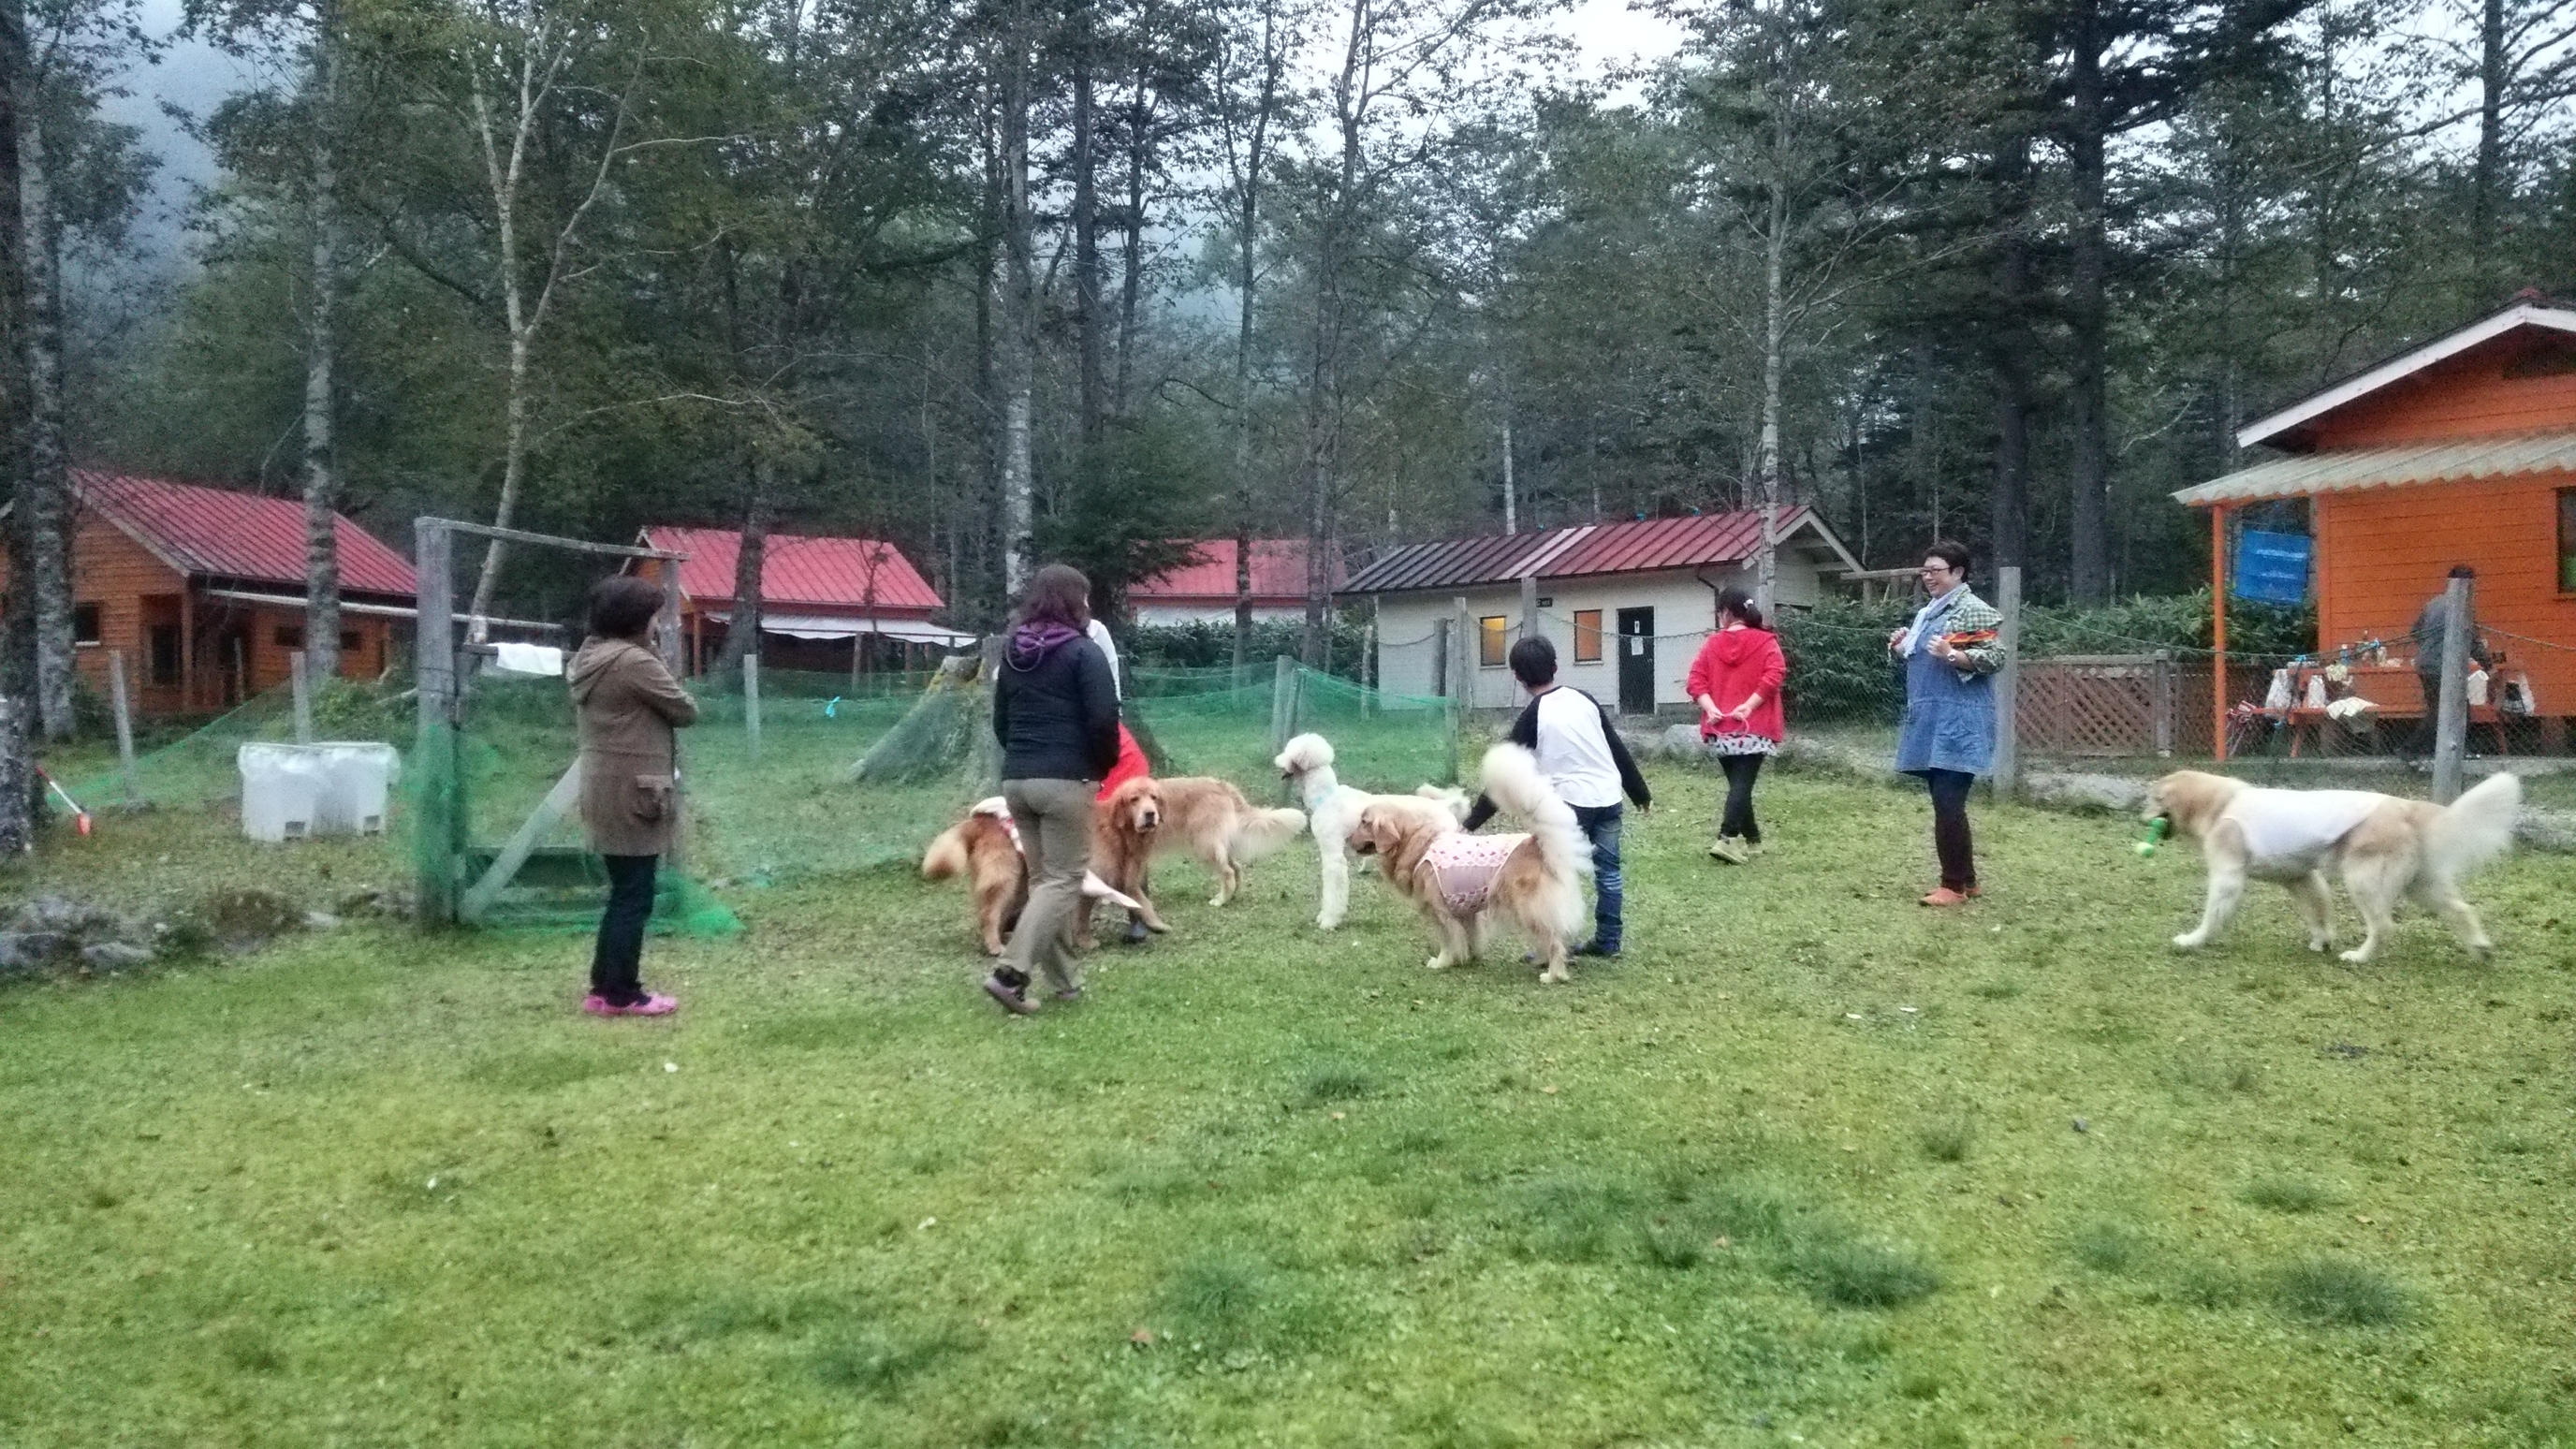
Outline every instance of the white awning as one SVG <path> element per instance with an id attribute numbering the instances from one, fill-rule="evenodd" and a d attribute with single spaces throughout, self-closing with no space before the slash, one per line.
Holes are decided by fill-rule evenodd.
<path id="1" fill-rule="evenodd" d="M 247 590 L 211 588 L 202 591 L 210 598 L 303 612 L 307 606 L 307 599 L 301 595 L 259 593 Z M 416 608 L 343 600 L 339 606 L 343 614 L 368 617 L 417 619 Z M 490 626 L 561 633 L 562 625 L 546 621 L 522 620 L 495 617 L 486 620 Z M 470 615 L 459 610 L 453 617 L 458 624 L 470 623 Z"/>
<path id="2" fill-rule="evenodd" d="M 895 619 L 863 619 L 844 616 L 805 615 L 764 612 L 760 621 L 761 632 L 808 640 L 847 639 L 864 633 L 909 642 L 955 647 L 973 643 L 977 636 L 917 620 Z M 730 623 L 730 611 L 708 610 L 703 617 L 715 622 Z"/>
<path id="3" fill-rule="evenodd" d="M 2325 451 L 2272 459 L 2171 495 L 2179 502 L 2193 507 L 2362 489 L 2454 482 L 2535 472 L 2576 470 L 2576 433 L 2545 433 Z"/>

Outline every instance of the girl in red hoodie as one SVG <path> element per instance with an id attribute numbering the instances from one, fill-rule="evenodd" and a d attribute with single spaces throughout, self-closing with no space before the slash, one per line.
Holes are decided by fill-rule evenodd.
<path id="1" fill-rule="evenodd" d="M 1761 611 L 1743 589 L 1728 586 L 1717 594 L 1719 630 L 1704 643 L 1689 672 L 1686 689 L 1702 711 L 1701 738 L 1728 778 L 1728 794 L 1711 855 L 1729 863 L 1744 863 L 1762 843 L 1752 808 L 1752 792 L 1764 758 L 1776 751 L 1784 735 L 1780 690 L 1786 674 L 1786 662 L 1775 635 L 1767 629 Z"/>

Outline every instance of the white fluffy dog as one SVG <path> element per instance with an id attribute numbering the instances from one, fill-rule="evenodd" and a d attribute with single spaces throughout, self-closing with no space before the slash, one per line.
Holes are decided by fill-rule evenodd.
<path id="1" fill-rule="evenodd" d="M 1283 775 L 1300 786 L 1321 862 L 1321 906 L 1315 923 L 1322 930 L 1335 930 L 1347 913 L 1350 875 L 1350 839 L 1363 811 L 1373 804 L 1416 813 L 1426 820 L 1445 817 L 1452 826 L 1463 821 L 1473 802 L 1461 790 L 1424 784 L 1411 796 L 1374 795 L 1341 785 L 1334 770 L 1335 751 L 1322 735 L 1308 732 L 1291 739 L 1273 762 Z"/>

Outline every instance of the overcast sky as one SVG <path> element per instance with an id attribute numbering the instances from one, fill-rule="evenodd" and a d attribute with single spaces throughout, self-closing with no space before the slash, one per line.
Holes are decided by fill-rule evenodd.
<path id="1" fill-rule="evenodd" d="M 193 187 L 212 183 L 217 172 L 211 155 L 181 130 L 163 108 L 171 104 L 194 116 L 204 116 L 228 94 L 246 84 L 247 70 L 238 62 L 203 42 L 172 42 L 158 66 L 140 67 L 125 80 L 130 95 L 109 100 L 109 117 L 142 127 L 148 148 L 162 159 L 157 189 L 139 230 L 167 254 L 182 244 L 179 227 Z M 1679 46 L 1679 30 L 1655 16 L 1629 8 L 1629 0 L 1581 0 L 1562 22 L 1565 32 L 1575 39 L 1587 67 L 1596 74 L 1646 56 L 1668 55 Z M 182 0 L 143 0 L 144 23 L 156 35 L 170 35 L 181 22 Z"/>

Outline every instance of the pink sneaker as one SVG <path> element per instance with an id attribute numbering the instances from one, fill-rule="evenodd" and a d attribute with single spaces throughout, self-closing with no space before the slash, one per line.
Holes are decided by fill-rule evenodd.
<path id="1" fill-rule="evenodd" d="M 582 1003 L 582 1010 L 589 1014 L 606 1017 L 615 1016 L 661 1016 L 671 1014 L 677 1010 L 676 999 L 667 995 L 648 993 L 643 1000 L 622 1006 L 613 1005 L 597 994 L 587 995 Z"/>

